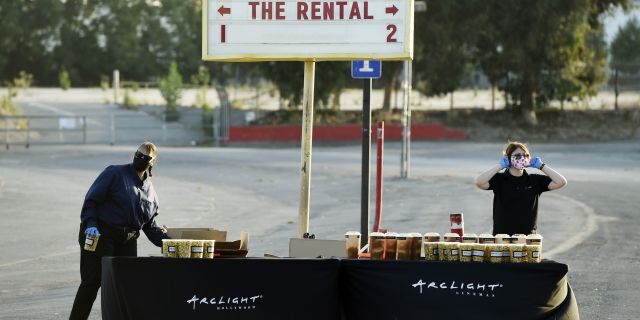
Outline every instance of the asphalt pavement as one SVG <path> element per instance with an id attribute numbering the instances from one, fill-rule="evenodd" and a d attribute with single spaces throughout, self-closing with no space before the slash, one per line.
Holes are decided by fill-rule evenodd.
<path id="1" fill-rule="evenodd" d="M 0 151 L 0 240 L 5 244 L 0 260 L 0 319 L 67 319 L 79 280 L 79 248 L 77 241 L 79 214 L 84 194 L 99 172 L 110 164 L 129 162 L 136 145 L 124 146 L 89 145 L 85 146 L 37 146 Z M 539 231 L 545 237 L 543 256 L 569 264 L 571 284 L 575 291 L 583 319 L 634 319 L 640 312 L 637 302 L 639 259 L 637 210 L 640 191 L 640 145 L 637 141 L 605 144 L 531 144 L 531 151 L 568 178 L 570 184 L 561 190 L 546 193 L 541 197 Z M 297 237 L 300 152 L 299 148 L 265 149 L 223 148 L 179 148 L 161 147 L 158 164 L 154 169 L 154 182 L 160 198 L 159 223 L 179 227 L 211 227 L 228 230 L 230 238 L 237 237 L 242 229 L 251 232 L 250 256 L 261 256 L 267 253 L 286 257 L 289 237 Z M 479 233 L 491 230 L 492 192 L 477 190 L 472 183 L 474 177 L 497 161 L 502 144 L 498 143 L 413 143 L 410 179 L 399 179 L 399 144 L 386 144 L 382 227 L 395 232 L 447 232 L 449 212 L 464 212 L 466 231 Z M 346 231 L 359 230 L 361 148 L 357 146 L 315 147 L 312 155 L 311 232 L 324 239 L 341 239 Z M 139 256 L 157 255 L 160 251 L 142 236 L 139 242 Z M 100 305 L 97 301 L 91 318 L 99 318 Z"/>
<path id="2" fill-rule="evenodd" d="M 78 97 L 78 102 L 35 98 L 20 102 L 28 113 L 63 115 L 87 114 L 99 129 L 89 135 L 89 144 L 13 146 L 10 150 L 0 149 L 0 238 L 3 248 L 0 258 L 0 319 L 67 319 L 80 279 L 78 233 L 80 211 L 85 192 L 100 172 L 108 165 L 130 162 L 138 140 L 150 139 L 160 145 L 160 153 L 153 180 L 160 199 L 159 223 L 172 227 L 212 227 L 228 231 L 229 238 L 237 238 L 242 230 L 250 232 L 249 255 L 259 257 L 265 254 L 288 256 L 288 238 L 297 237 L 300 184 L 300 149 L 296 147 L 240 148 L 168 147 L 180 141 L 188 142 L 193 138 L 189 130 L 176 126 L 170 138 L 155 129 L 162 125 L 159 120 L 136 111 L 116 109 Z M 532 144 L 529 151 L 566 176 L 569 183 L 564 189 L 542 194 L 539 210 L 539 231 L 544 237 L 543 257 L 570 265 L 569 279 L 577 298 L 582 319 L 636 319 L 640 312 L 638 297 L 640 261 L 639 248 L 640 140 L 610 143 L 582 144 Z M 432 142 L 412 142 L 410 179 L 399 179 L 400 143 L 387 143 L 385 147 L 382 227 L 394 232 L 448 232 L 448 213 L 464 212 L 466 232 L 483 233 L 491 229 L 492 192 L 475 189 L 473 178 L 497 162 L 504 143 Z M 317 146 L 312 149 L 310 231 L 322 239 L 341 239 L 346 231 L 359 230 L 361 203 L 361 146 L 354 145 L 337 147 Z M 112 114 L 133 121 L 124 127 L 115 146 L 96 141 L 108 141 L 108 115 Z M 140 256 L 157 255 L 161 252 L 142 236 L 138 243 Z M 374 209 L 375 159 L 371 158 L 371 213 Z M 100 319 L 99 296 L 90 319 Z"/>

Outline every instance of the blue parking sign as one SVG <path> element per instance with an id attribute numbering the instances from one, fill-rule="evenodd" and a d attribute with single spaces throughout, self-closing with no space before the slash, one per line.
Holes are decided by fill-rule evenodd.
<path id="1" fill-rule="evenodd" d="M 381 73 L 382 65 L 380 60 L 356 60 L 352 62 L 351 72 L 352 78 L 358 79 L 381 78 Z"/>

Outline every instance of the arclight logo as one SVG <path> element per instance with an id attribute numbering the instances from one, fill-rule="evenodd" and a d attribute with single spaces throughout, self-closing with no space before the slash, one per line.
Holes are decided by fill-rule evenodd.
<path id="1" fill-rule="evenodd" d="M 217 310 L 251 310 L 256 309 L 256 305 L 263 297 L 262 295 L 246 296 L 223 296 L 208 298 L 210 297 L 199 297 L 195 293 L 192 298 L 187 300 L 187 304 L 191 304 L 193 310 L 196 310 L 196 306 L 201 306 L 203 305 L 211 307 L 215 306 Z"/>
<path id="2" fill-rule="evenodd" d="M 503 288 L 503 284 L 499 283 L 462 282 L 450 281 L 438 281 L 424 282 L 421 278 L 418 282 L 410 284 L 414 288 L 418 288 L 419 294 L 423 294 L 424 290 L 437 290 L 443 292 L 455 292 L 456 295 L 471 296 L 495 298 L 495 295 L 500 288 Z"/>

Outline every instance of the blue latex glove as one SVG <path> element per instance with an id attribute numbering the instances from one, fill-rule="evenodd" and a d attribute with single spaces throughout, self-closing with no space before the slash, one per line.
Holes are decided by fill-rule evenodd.
<path id="1" fill-rule="evenodd" d="M 508 168 L 510 167 L 510 163 L 508 158 L 505 156 L 503 156 L 499 161 L 499 165 L 503 168 Z"/>
<path id="2" fill-rule="evenodd" d="M 86 236 L 91 236 L 93 237 L 101 235 L 96 227 L 88 227 L 90 228 L 86 228 L 85 233 Z"/>
<path id="3" fill-rule="evenodd" d="M 543 162 L 540 157 L 535 156 L 537 157 L 532 157 L 532 158 L 529 163 L 529 167 L 533 167 L 537 169 L 541 169 L 540 168 L 543 164 Z"/>

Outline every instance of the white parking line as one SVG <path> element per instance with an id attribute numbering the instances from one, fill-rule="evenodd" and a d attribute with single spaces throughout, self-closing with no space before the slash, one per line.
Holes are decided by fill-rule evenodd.
<path id="1" fill-rule="evenodd" d="M 0 268 L 8 267 L 20 264 L 29 263 L 38 260 L 52 258 L 71 254 L 76 253 L 78 252 L 78 248 L 74 250 L 69 250 L 61 252 L 44 255 L 32 258 L 24 259 L 6 263 L 2 264 L 0 264 Z"/>
<path id="2" fill-rule="evenodd" d="M 558 194 L 553 194 L 549 196 L 559 197 L 563 201 L 570 202 L 582 209 L 585 214 L 587 215 L 586 222 L 583 228 L 580 232 L 577 232 L 571 237 L 554 248 L 546 252 L 543 252 L 543 257 L 551 259 L 556 255 L 569 251 L 587 239 L 598 230 L 598 223 L 618 220 L 619 218 L 602 216 L 596 214 L 593 208 L 582 202 L 566 196 Z"/>
<path id="3" fill-rule="evenodd" d="M 75 116 L 75 114 L 68 112 L 52 106 L 36 102 L 31 102 L 27 105 L 34 107 L 43 109 L 69 116 Z"/>

